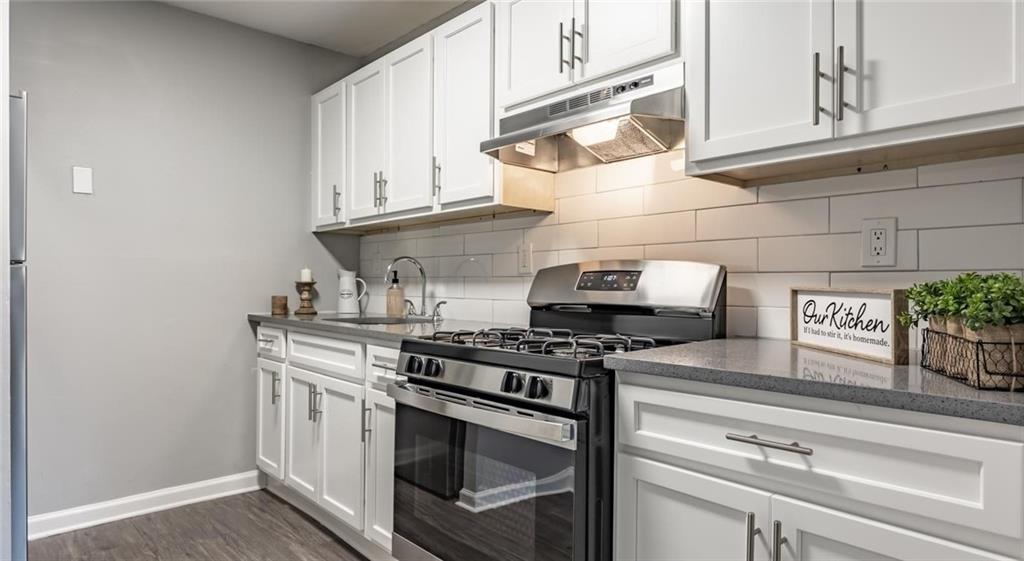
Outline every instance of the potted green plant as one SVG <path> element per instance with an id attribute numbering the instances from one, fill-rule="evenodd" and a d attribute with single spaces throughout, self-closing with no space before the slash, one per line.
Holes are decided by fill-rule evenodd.
<path id="1" fill-rule="evenodd" d="M 1024 364 L 1024 281 L 1017 275 L 1006 273 L 983 275 L 976 273 L 965 273 L 955 278 L 916 284 L 906 291 L 908 298 L 912 303 L 910 310 L 899 318 L 904 325 L 914 325 L 926 320 L 930 330 L 952 336 L 935 338 L 929 346 L 929 365 L 957 376 L 966 377 L 971 384 L 980 387 L 1014 388 L 1016 378 L 1009 376 L 991 376 L 992 372 L 1019 373 Z M 984 362 L 984 372 L 979 367 L 978 352 Z"/>

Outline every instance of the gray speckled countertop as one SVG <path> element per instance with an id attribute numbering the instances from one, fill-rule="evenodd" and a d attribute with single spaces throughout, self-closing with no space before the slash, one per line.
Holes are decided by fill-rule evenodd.
<path id="1" fill-rule="evenodd" d="M 394 342 L 399 342 L 407 338 L 415 338 L 432 335 L 435 331 L 478 330 L 493 327 L 488 323 L 446 319 L 437 325 L 429 322 L 402 324 L 355 324 L 330 320 L 347 317 L 359 317 L 353 314 L 341 314 L 328 312 L 309 317 L 291 314 L 287 316 L 275 316 L 268 314 L 253 313 L 248 315 L 249 322 L 321 331 L 338 335 L 375 339 Z"/>
<path id="2" fill-rule="evenodd" d="M 614 369 L 782 393 L 1024 426 L 1024 393 L 993 390 L 978 390 L 915 365 L 893 366 L 795 346 L 788 341 L 760 339 L 719 339 L 608 356 L 605 365 Z"/>

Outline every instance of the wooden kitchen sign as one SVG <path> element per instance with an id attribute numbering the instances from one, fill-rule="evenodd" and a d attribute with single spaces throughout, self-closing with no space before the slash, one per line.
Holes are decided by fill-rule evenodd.
<path id="1" fill-rule="evenodd" d="M 899 365 L 908 363 L 909 329 L 901 326 L 897 319 L 900 314 L 907 309 L 905 290 L 814 288 L 792 288 L 791 293 L 791 339 L 793 344 Z"/>

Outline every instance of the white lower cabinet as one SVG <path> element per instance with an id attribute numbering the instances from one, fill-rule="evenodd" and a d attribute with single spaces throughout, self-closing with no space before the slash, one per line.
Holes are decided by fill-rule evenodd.
<path id="1" fill-rule="evenodd" d="M 363 433 L 362 426 L 363 404 L 363 386 L 318 374 L 317 379 L 317 393 L 319 397 L 314 409 L 321 432 L 319 439 L 321 460 L 320 467 L 321 481 L 317 498 L 319 504 L 337 517 L 357 530 L 363 529 Z"/>
<path id="2" fill-rule="evenodd" d="M 394 381 L 399 350 L 304 333 L 270 328 L 289 341 L 291 350 L 285 363 L 265 358 L 257 358 L 257 467 L 314 502 L 324 511 L 364 535 L 368 541 L 390 551 L 393 513 L 395 402 L 386 395 L 386 386 Z"/>
<path id="3" fill-rule="evenodd" d="M 394 448 L 395 414 L 395 401 L 384 392 L 377 389 L 367 388 L 365 403 L 366 427 L 365 436 L 366 440 L 365 527 L 364 533 L 366 537 L 390 551 L 391 547 L 393 524 Z"/>
<path id="4" fill-rule="evenodd" d="M 286 444 L 285 483 L 311 500 L 317 500 L 319 488 L 319 471 L 320 431 L 317 423 L 318 417 L 313 414 L 313 403 L 317 396 L 316 381 L 319 375 L 288 365 L 286 369 Z"/>
<path id="5" fill-rule="evenodd" d="M 748 544 L 747 535 L 757 529 L 770 527 L 770 493 L 754 489 L 641 458 L 619 454 L 617 472 L 616 560 L 620 561 L 735 560 L 769 561 L 769 549 L 766 530 L 756 533 Z"/>
<path id="6" fill-rule="evenodd" d="M 1010 558 L 994 554 L 876 521 L 781 496 L 772 496 L 771 501 L 772 518 L 777 522 L 783 540 L 780 545 L 780 555 L 776 561 L 856 561 L 894 559 L 910 561 L 930 561 L 939 560 L 972 561 L 989 560 L 1010 561 Z"/>
<path id="7" fill-rule="evenodd" d="M 257 466 L 269 475 L 280 479 L 284 477 L 285 417 L 284 378 L 284 365 L 267 359 L 258 359 L 257 364 Z"/>

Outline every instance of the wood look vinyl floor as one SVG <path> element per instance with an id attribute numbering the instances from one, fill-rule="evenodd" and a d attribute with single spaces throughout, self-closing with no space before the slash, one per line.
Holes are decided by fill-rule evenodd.
<path id="1" fill-rule="evenodd" d="M 33 541 L 29 545 L 29 561 L 260 561 L 365 561 L 363 557 L 315 521 L 275 496 L 265 491 L 256 491 L 144 515 Z"/>

